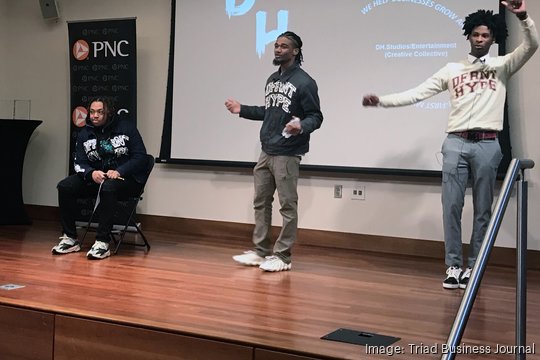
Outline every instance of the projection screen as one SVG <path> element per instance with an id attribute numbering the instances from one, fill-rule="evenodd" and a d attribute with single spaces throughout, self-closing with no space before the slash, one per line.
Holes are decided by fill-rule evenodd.
<path id="1" fill-rule="evenodd" d="M 463 21 L 468 13 L 481 9 L 499 10 L 499 2 L 495 0 L 285 0 L 177 0 L 173 5 L 174 45 L 170 110 L 170 134 L 164 133 L 164 138 L 170 137 L 170 147 L 161 158 L 162 162 L 186 162 L 206 164 L 254 163 L 260 153 L 259 130 L 262 122 L 243 119 L 229 113 L 223 104 L 228 97 L 247 105 L 264 105 L 264 81 L 277 68 L 272 64 L 274 43 L 277 35 L 287 30 L 295 31 L 303 39 L 304 69 L 317 81 L 324 120 L 321 128 L 312 134 L 310 150 L 303 158 L 302 165 L 326 168 L 351 168 L 416 171 L 440 171 L 442 160 L 440 149 L 444 138 L 450 104 L 448 93 L 443 93 L 413 106 L 388 109 L 362 107 L 361 101 L 364 94 L 382 95 L 406 90 L 419 84 L 447 63 L 464 59 L 470 50 L 469 42 L 462 34 Z M 500 49 L 494 44 L 490 54 L 495 57 Z"/>

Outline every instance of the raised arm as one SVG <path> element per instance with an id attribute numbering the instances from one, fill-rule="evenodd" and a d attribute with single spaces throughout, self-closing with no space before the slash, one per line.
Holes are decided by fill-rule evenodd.
<path id="1" fill-rule="evenodd" d="M 520 20 L 524 20 L 527 16 L 525 1 L 521 0 L 511 0 L 509 1 L 501 1 L 501 2 L 507 9 L 508 10 L 516 15 Z"/>

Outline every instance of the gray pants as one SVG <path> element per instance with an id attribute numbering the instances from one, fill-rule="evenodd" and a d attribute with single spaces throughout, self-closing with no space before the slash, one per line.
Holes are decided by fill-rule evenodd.
<path id="1" fill-rule="evenodd" d="M 262 152 L 253 172 L 254 176 L 255 194 L 254 198 L 255 226 L 252 239 L 257 253 L 261 256 L 267 256 L 271 254 L 278 256 L 286 263 L 290 263 L 291 249 L 296 239 L 297 232 L 298 216 L 297 212 L 298 202 L 297 186 L 299 174 L 300 156 L 272 156 Z M 283 220 L 281 231 L 272 249 L 271 244 L 272 205 L 276 188 L 277 189 L 280 205 L 280 210 Z"/>
<path id="2" fill-rule="evenodd" d="M 473 267 L 478 255 L 491 215 L 495 184 L 498 166 L 502 158 L 502 153 L 497 139 L 476 141 L 467 140 L 455 135 L 449 134 L 445 140 L 442 147 L 443 160 L 442 173 L 442 195 L 443 221 L 445 248 L 445 262 L 447 266 L 463 266 L 462 245 L 461 222 L 466 187 L 470 176 L 472 183 L 473 205 L 473 226 L 470 243 L 470 252 L 468 258 L 468 266 Z"/>

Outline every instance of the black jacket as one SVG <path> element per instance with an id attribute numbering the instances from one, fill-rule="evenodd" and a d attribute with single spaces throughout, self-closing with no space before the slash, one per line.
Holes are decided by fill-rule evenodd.
<path id="1" fill-rule="evenodd" d="M 320 103 L 318 95 L 318 88 L 316 83 L 298 64 L 280 75 L 278 71 L 272 74 L 267 81 L 265 91 L 265 106 L 252 106 L 242 105 L 239 116 L 244 118 L 263 121 L 260 132 L 260 139 L 263 151 L 270 155 L 303 155 L 309 151 L 310 133 L 319 128 L 323 120 L 323 116 L 320 109 Z M 291 120 L 293 116 L 300 118 L 302 129 L 301 134 L 287 138 L 281 135 L 286 124 Z"/>
<path id="2" fill-rule="evenodd" d="M 74 163 L 75 172 L 86 180 L 90 180 L 92 172 L 96 170 L 106 171 L 111 169 L 119 171 L 121 178 L 133 177 L 137 182 L 142 183 L 145 181 L 146 171 L 146 149 L 140 134 L 132 120 L 124 118 L 118 118 L 113 116 L 103 127 L 96 128 L 87 120 L 86 126 L 79 131 L 76 143 L 76 151 Z M 110 140 L 112 147 L 113 154 L 106 159 L 104 159 L 97 145 L 100 139 Z"/>

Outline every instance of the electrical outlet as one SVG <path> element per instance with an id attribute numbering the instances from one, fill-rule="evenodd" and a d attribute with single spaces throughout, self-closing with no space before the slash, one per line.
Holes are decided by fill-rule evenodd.
<path id="1" fill-rule="evenodd" d="M 334 188 L 334 198 L 342 198 L 342 194 L 343 186 L 341 185 L 335 185 Z"/>
<path id="2" fill-rule="evenodd" d="M 351 197 L 352 200 L 365 200 L 365 186 L 361 185 L 357 185 L 352 188 Z"/>

